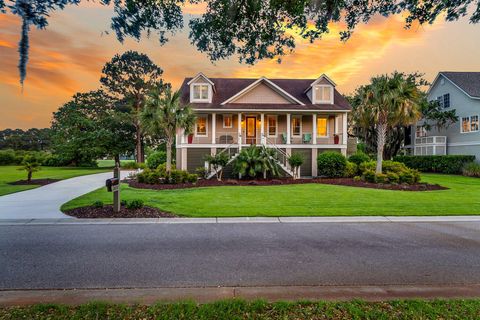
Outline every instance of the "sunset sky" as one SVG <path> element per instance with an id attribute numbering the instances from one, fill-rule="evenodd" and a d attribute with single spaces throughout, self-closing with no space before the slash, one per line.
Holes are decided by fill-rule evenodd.
<path id="1" fill-rule="evenodd" d="M 23 93 L 19 84 L 17 45 L 20 33 L 20 19 L 15 16 L 0 13 L 0 129 L 15 128 L 46 127 L 50 124 L 52 113 L 76 92 L 98 89 L 101 68 L 114 55 L 130 49 L 148 54 L 155 63 L 164 69 L 164 79 L 178 89 L 183 78 L 194 75 L 200 71 L 211 77 L 257 77 L 264 76 L 272 78 L 315 78 L 324 73 L 333 79 L 342 93 L 350 93 L 358 86 L 367 82 L 371 76 L 396 70 L 407 72 L 419 71 L 425 73 L 427 80 L 433 80 L 438 71 L 446 70 L 459 71 L 480 71 L 480 25 L 470 25 L 466 18 L 456 22 L 447 23 L 439 20 L 436 24 L 404 30 L 402 17 L 378 18 L 366 25 L 361 25 L 347 43 L 342 43 L 338 37 L 339 26 L 332 26 L 331 33 L 313 44 L 299 41 L 295 53 L 284 58 L 280 65 L 275 61 L 263 61 L 254 66 L 240 65 L 235 58 L 213 64 L 189 42 L 187 28 L 173 36 L 166 45 L 160 46 L 155 37 L 137 42 L 129 39 L 123 45 L 118 42 L 113 34 L 104 34 L 109 27 L 112 8 L 102 7 L 91 5 L 72 6 L 51 16 L 47 30 L 32 29 L 30 36 L 31 46 L 27 77 Z M 189 8 L 184 24 L 188 26 L 188 19 L 199 12 L 199 8 Z"/>

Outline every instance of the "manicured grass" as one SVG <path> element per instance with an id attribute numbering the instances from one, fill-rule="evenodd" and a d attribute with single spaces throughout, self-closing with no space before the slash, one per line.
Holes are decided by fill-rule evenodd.
<path id="1" fill-rule="evenodd" d="M 133 306 L 98 303 L 92 303 L 74 307 L 61 305 L 38 305 L 23 307 L 0 308 L 0 319 L 115 319 L 139 319 L 204 320 L 217 319 L 221 320 L 244 319 L 345 319 L 397 319 L 401 320 L 430 319 L 478 319 L 480 315 L 480 300 L 436 300 L 432 301 L 418 300 L 407 300 L 383 302 L 365 302 L 361 301 L 341 302 L 285 302 L 269 303 L 262 301 L 247 302 L 240 300 L 229 300 L 206 304 L 185 303 L 169 304 L 158 304 L 150 306 L 138 305 Z"/>
<path id="2" fill-rule="evenodd" d="M 103 168 L 109 168 L 114 167 L 115 163 L 116 162 L 112 159 L 109 159 L 105 160 L 97 160 L 97 163 L 98 167 Z M 135 162 L 135 160 L 120 160 L 121 165 L 123 165 L 130 162 Z"/>
<path id="3" fill-rule="evenodd" d="M 53 179 L 65 179 L 83 175 L 84 175 L 109 171 L 109 169 L 103 168 L 83 168 L 61 167 L 42 167 L 41 170 L 33 174 L 33 179 L 44 179 L 48 178 Z M 0 166 L 0 196 L 11 193 L 30 189 L 38 187 L 37 185 L 9 185 L 8 182 L 13 182 L 26 179 L 27 175 L 25 171 L 18 170 L 19 166 Z"/>
<path id="4" fill-rule="evenodd" d="M 148 205 L 183 216 L 196 217 L 255 216 L 346 216 L 369 215 L 472 215 L 480 213 L 480 179 L 450 175 L 424 174 L 423 181 L 434 183 L 450 188 L 449 190 L 413 192 L 405 191 L 396 191 L 316 184 L 281 185 L 273 186 L 229 186 L 160 191 L 131 188 L 124 184 L 121 190 L 121 197 L 126 200 L 141 199 Z M 109 204 L 112 200 L 112 194 L 101 188 L 64 204 L 61 210 L 90 205 L 97 199 Z"/>

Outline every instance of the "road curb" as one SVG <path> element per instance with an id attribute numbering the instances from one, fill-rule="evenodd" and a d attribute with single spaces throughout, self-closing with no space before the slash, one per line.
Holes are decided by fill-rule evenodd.
<path id="1" fill-rule="evenodd" d="M 128 224 L 217 224 L 272 223 L 404 223 L 437 222 L 480 222 L 480 216 L 359 216 L 355 217 L 341 216 L 333 217 L 241 217 L 197 218 L 120 218 L 98 219 L 81 219 L 73 218 L 51 219 L 0 219 L 0 226 L 5 225 L 98 225 L 108 225 L 113 224 L 117 225 Z"/>
<path id="2" fill-rule="evenodd" d="M 356 299 L 362 299 L 368 301 L 381 301 L 399 299 L 469 298 L 480 297 L 480 283 L 475 285 L 415 286 L 411 285 L 365 286 L 283 286 L 261 287 L 207 287 L 173 288 L 138 288 L 116 289 L 79 289 L 57 290 L 18 290 L 0 291 L 0 306 L 11 306 L 28 305 L 42 303 L 53 303 L 75 305 L 96 301 L 101 301 L 113 303 L 142 304 L 151 304 L 159 302 L 195 301 L 199 303 L 204 303 L 234 298 L 250 300 L 261 299 L 272 301 L 316 300 L 341 301 Z"/>

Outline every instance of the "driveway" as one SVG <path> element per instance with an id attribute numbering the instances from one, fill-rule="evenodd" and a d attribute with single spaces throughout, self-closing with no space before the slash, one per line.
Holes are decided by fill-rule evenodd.
<path id="1" fill-rule="evenodd" d="M 34 189 L 15 193 L 3 196 L 0 196 L 0 219 L 45 219 L 72 218 L 63 214 L 60 210 L 61 205 L 75 198 L 99 188 L 105 185 L 105 180 L 113 176 L 113 173 L 107 173 L 96 174 L 81 176 L 64 180 Z M 129 172 L 122 172 L 122 177 L 127 176 Z"/>
<path id="2" fill-rule="evenodd" d="M 388 285 L 467 286 L 480 284 L 480 222 L 444 222 L 390 223 L 376 222 L 372 223 L 265 223 L 185 224 L 69 225 L 16 225 L 0 226 L 0 289 L 137 288 L 172 287 L 319 286 L 384 286 Z"/>

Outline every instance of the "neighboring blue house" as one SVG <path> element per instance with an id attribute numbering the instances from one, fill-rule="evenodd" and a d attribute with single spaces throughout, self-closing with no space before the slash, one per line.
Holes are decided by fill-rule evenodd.
<path id="1" fill-rule="evenodd" d="M 445 154 L 474 155 L 480 161 L 480 135 L 479 126 L 480 104 L 480 72 L 440 72 L 433 82 L 428 92 L 428 99 L 439 101 L 440 106 L 446 110 L 455 109 L 460 121 L 451 125 L 446 129 L 438 130 L 434 128 L 427 132 L 422 125 L 421 120 L 414 129 L 413 150 L 413 154 L 418 155 L 441 155 Z"/>

